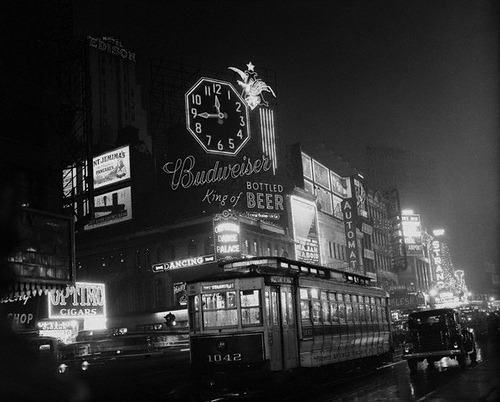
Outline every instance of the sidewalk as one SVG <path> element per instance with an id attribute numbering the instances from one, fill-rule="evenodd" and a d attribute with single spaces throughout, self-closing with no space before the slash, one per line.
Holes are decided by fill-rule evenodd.
<path id="1" fill-rule="evenodd" d="M 469 367 L 464 371 L 455 379 L 442 388 L 437 390 L 423 398 L 419 401 L 473 401 L 496 402 L 500 401 L 500 342 L 497 338 L 495 342 L 489 340 L 487 354 L 484 358 L 484 360 L 474 367 Z"/>

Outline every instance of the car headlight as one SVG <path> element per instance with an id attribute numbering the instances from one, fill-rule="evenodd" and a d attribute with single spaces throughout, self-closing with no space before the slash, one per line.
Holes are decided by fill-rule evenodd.
<path id="1" fill-rule="evenodd" d="M 406 343 L 403 345 L 403 349 L 404 353 L 409 353 L 411 352 L 413 348 L 413 344 L 411 343 Z"/>
<path id="2" fill-rule="evenodd" d="M 58 368 L 58 372 L 62 374 L 62 373 L 66 372 L 68 366 L 66 364 L 62 363 L 63 364 L 60 364 Z"/>
<path id="3" fill-rule="evenodd" d="M 88 368 L 90 364 L 86 361 L 83 361 L 81 365 L 81 367 L 82 371 L 86 371 Z"/>

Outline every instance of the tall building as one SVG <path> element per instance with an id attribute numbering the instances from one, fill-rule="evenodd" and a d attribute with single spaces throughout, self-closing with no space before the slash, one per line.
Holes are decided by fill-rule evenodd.
<path id="1" fill-rule="evenodd" d="M 42 297 L 55 289 L 64 289 L 75 281 L 73 220 L 64 216 L 61 199 L 62 186 L 60 174 L 65 156 L 69 153 L 62 139 L 68 139 L 71 135 L 64 117 L 60 87 L 64 65 L 70 55 L 65 46 L 71 39 L 71 27 L 64 24 L 63 19 L 69 17 L 63 6 L 59 11 L 53 2 L 36 4 L 18 2 L 1 5 L 3 21 L 0 32 L 6 40 L 2 50 L 2 61 L 0 65 L 1 112 L 0 125 L 0 289 L 0 312 L 2 325 L 7 317 L 16 330 L 36 330 L 37 313 L 46 300 Z"/>
<path id="2" fill-rule="evenodd" d="M 144 103 L 144 95 L 141 86 L 138 81 L 137 62 L 135 53 L 125 48 L 120 41 L 112 37 L 96 38 L 88 37 L 88 77 L 90 97 L 91 127 L 91 140 L 92 152 L 96 154 L 126 143 L 139 147 L 143 152 L 152 153 L 152 142 L 148 127 L 148 118 Z"/>

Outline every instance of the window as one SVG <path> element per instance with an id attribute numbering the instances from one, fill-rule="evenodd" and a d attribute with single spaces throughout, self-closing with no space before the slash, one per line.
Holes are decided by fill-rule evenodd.
<path id="1" fill-rule="evenodd" d="M 189 257 L 193 257 L 197 256 L 197 243 L 195 239 L 193 238 L 189 240 L 188 245 L 188 255 Z"/>
<path id="2" fill-rule="evenodd" d="M 329 305 L 327 293 L 321 290 L 320 295 L 321 304 L 322 322 L 325 323 L 330 323 L 330 307 Z"/>
<path id="3" fill-rule="evenodd" d="M 203 316 L 203 323 L 204 327 L 236 326 L 237 322 L 236 295 L 235 291 L 229 291 L 227 292 L 220 292 L 205 294 L 202 295 Z"/>
<path id="4" fill-rule="evenodd" d="M 312 289 L 310 290 L 311 294 L 311 299 L 312 321 L 315 323 L 320 323 L 321 317 L 321 306 L 320 301 L 318 297 L 318 290 L 316 289 Z"/>
<path id="5" fill-rule="evenodd" d="M 266 321 L 266 325 L 270 326 L 271 324 L 271 314 L 270 297 L 270 293 L 268 289 L 266 289 L 265 294 L 265 311 Z"/>
<path id="6" fill-rule="evenodd" d="M 310 308 L 309 303 L 308 290 L 306 289 L 300 289 L 300 296 L 301 302 L 300 300 L 301 310 L 301 319 L 304 320 L 310 320 Z"/>
<path id="7" fill-rule="evenodd" d="M 242 326 L 260 325 L 262 322 L 260 295 L 259 290 L 245 290 L 240 292 L 241 315 L 242 319 Z"/>
<path id="8" fill-rule="evenodd" d="M 346 321 L 346 309 L 344 301 L 344 295 L 342 294 L 337 294 L 338 308 L 338 314 L 339 322 L 341 323 L 345 323 Z"/>
<path id="9" fill-rule="evenodd" d="M 338 303 L 336 299 L 336 295 L 335 293 L 331 293 L 329 292 L 328 294 L 330 317 L 332 323 L 337 323 L 339 322 L 338 311 Z"/>

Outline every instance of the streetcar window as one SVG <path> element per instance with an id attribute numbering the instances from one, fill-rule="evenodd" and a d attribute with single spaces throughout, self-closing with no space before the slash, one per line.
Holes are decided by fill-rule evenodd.
<path id="1" fill-rule="evenodd" d="M 334 293 L 328 293 L 329 303 L 330 314 L 330 318 L 331 322 L 339 323 L 338 310 L 338 303 L 336 299 L 336 294 Z"/>
<path id="2" fill-rule="evenodd" d="M 271 324 L 271 316 L 270 295 L 268 290 L 266 290 L 265 293 L 265 309 L 266 325 L 270 326 Z"/>
<path id="3" fill-rule="evenodd" d="M 242 319 L 242 326 L 257 325 L 262 324 L 261 311 L 260 294 L 259 290 L 247 290 L 243 291 L 240 291 L 241 315 Z"/>
<path id="4" fill-rule="evenodd" d="M 346 321 L 353 321 L 353 311 L 352 304 L 350 303 L 345 303 L 345 311 Z"/>
<path id="5" fill-rule="evenodd" d="M 300 295 L 301 301 L 300 300 L 301 314 L 301 319 L 304 320 L 310 320 L 311 316 L 310 315 L 310 306 L 308 294 L 308 290 L 306 289 L 302 289 L 301 287 L 300 291 Z"/>
<path id="6" fill-rule="evenodd" d="M 330 321 L 330 308 L 327 296 L 327 293 L 322 291 L 323 292 L 320 292 L 321 305 L 322 317 L 322 322 L 325 323 L 329 323 Z"/>
<path id="7" fill-rule="evenodd" d="M 345 323 L 346 321 L 346 311 L 345 304 L 342 302 L 338 302 L 338 315 L 340 323 Z"/>
<path id="8" fill-rule="evenodd" d="M 205 327 L 229 326 L 233 326 L 237 325 L 237 314 L 235 292 L 233 291 L 226 292 L 219 292 L 202 295 L 203 315 L 203 323 Z"/>
<path id="9" fill-rule="evenodd" d="M 200 310 L 199 295 L 194 295 L 196 296 L 190 296 L 188 300 L 190 308 L 189 307 L 190 315 L 190 321 L 189 319 L 190 326 L 192 330 L 199 330 L 200 328 Z"/>
<path id="10" fill-rule="evenodd" d="M 319 323 L 321 318 L 321 306 L 320 302 L 318 298 L 319 296 L 318 292 L 319 293 L 318 289 L 311 289 L 310 291 L 312 300 L 311 305 L 312 315 L 312 319 L 314 323 Z"/>
<path id="11" fill-rule="evenodd" d="M 278 317 L 278 304 L 277 293 L 276 289 L 272 289 L 271 294 L 271 299 L 272 319 L 272 323 L 273 325 L 277 325 L 279 324 Z"/>
<path id="12" fill-rule="evenodd" d="M 293 325 L 294 324 L 293 303 L 292 295 L 290 292 L 286 292 L 287 296 L 287 305 L 288 315 L 289 325 Z"/>
<path id="13" fill-rule="evenodd" d="M 286 292 L 282 290 L 281 293 L 282 320 L 282 323 L 286 325 L 290 324 L 289 323 L 289 314 L 287 302 L 287 294 Z"/>
<path id="14" fill-rule="evenodd" d="M 359 321 L 364 322 L 366 321 L 366 314 L 365 305 L 362 303 L 360 303 L 358 304 L 359 308 Z"/>

